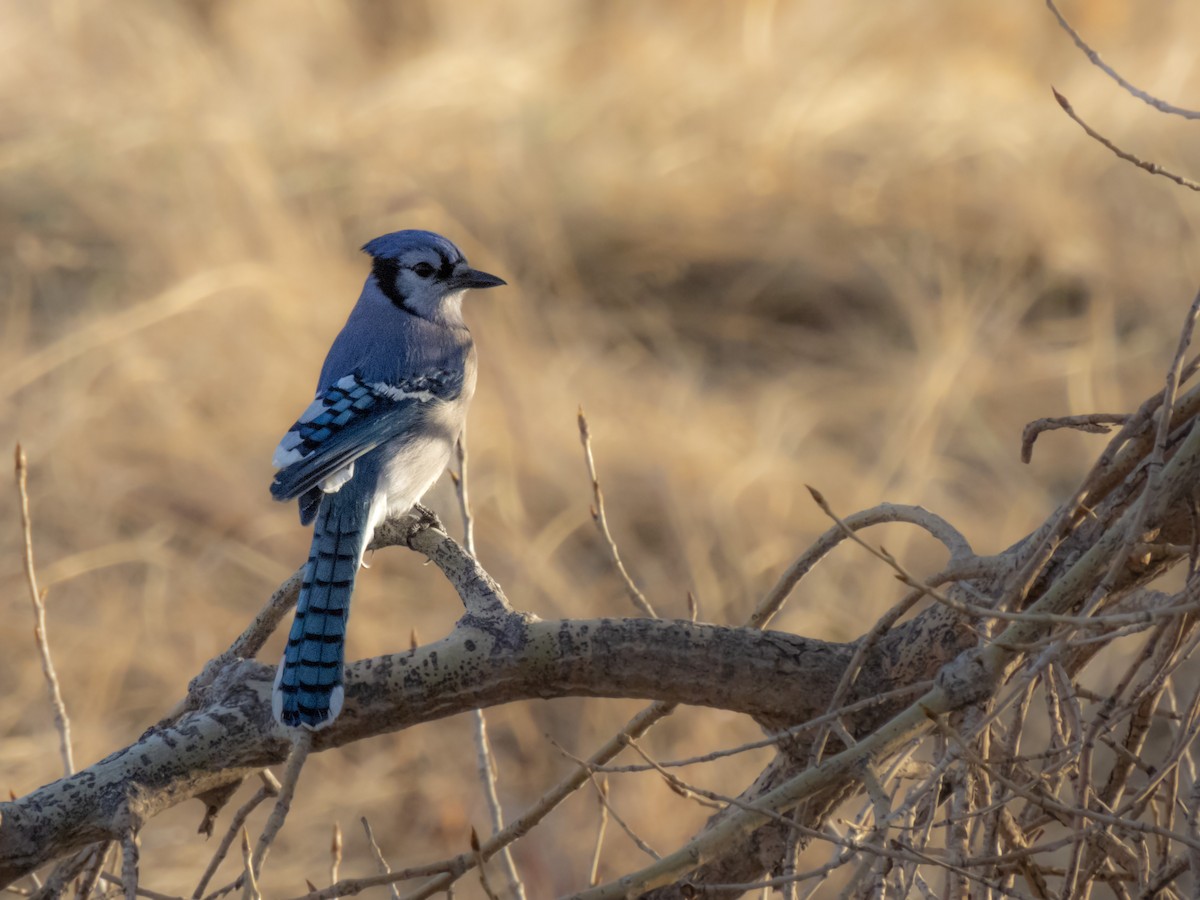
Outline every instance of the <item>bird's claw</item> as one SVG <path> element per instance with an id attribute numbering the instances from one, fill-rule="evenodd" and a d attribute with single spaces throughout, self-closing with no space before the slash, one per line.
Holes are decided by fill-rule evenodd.
<path id="1" fill-rule="evenodd" d="M 412 539 L 420 532 L 428 529 L 445 530 L 443 525 L 437 515 L 430 509 L 420 504 L 415 504 L 411 509 L 406 531 L 406 543 L 411 544 Z"/>

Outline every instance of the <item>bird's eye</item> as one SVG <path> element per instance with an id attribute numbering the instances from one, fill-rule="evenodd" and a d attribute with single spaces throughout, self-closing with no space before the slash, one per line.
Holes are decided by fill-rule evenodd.
<path id="1" fill-rule="evenodd" d="M 412 267 L 412 271 L 420 277 L 423 278 L 429 278 L 437 271 L 432 265 L 427 262 L 421 262 L 416 264 Z"/>

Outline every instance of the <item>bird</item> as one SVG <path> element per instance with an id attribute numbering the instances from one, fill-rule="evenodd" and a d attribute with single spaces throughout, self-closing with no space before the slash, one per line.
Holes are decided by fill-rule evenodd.
<path id="1" fill-rule="evenodd" d="M 287 643 L 272 689 L 273 716 L 282 726 L 317 731 L 335 721 L 344 703 L 344 645 L 351 595 L 363 555 L 376 527 L 390 516 L 402 514 L 414 506 L 445 470 L 463 427 L 476 382 L 476 350 L 461 311 L 464 292 L 506 285 L 502 278 L 470 267 L 461 251 L 450 240 L 427 230 L 402 230 L 373 239 L 361 248 L 371 259 L 371 269 L 358 300 L 325 358 L 314 399 L 282 438 L 272 460 L 277 470 L 270 490 L 275 501 L 298 501 L 301 525 L 313 525 L 312 542 Z"/>

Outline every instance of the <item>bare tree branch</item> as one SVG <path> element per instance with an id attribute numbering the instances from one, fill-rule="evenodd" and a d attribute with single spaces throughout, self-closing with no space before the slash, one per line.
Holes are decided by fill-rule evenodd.
<path id="1" fill-rule="evenodd" d="M 1068 99 L 1058 91 L 1052 88 L 1055 99 L 1070 118 L 1078 124 L 1088 136 L 1100 143 L 1118 157 L 1152 174 L 1165 177 L 1179 185 L 1194 191 L 1200 191 L 1200 183 L 1174 173 L 1155 163 L 1147 161 L 1121 148 L 1112 141 L 1094 129 L 1077 114 Z"/>
<path id="2" fill-rule="evenodd" d="M 1176 106 L 1160 99 L 1138 88 L 1125 79 L 1103 60 L 1100 56 L 1079 34 L 1060 11 L 1053 0 L 1046 0 L 1046 4 L 1061 26 L 1072 39 L 1076 45 L 1087 57 L 1089 61 L 1129 93 L 1161 112 L 1179 116 L 1188 119 L 1200 119 L 1200 112 Z"/>
<path id="3" fill-rule="evenodd" d="M 448 638 L 418 650 L 362 661 L 348 668 L 346 708 L 335 724 L 313 736 L 315 752 L 424 721 L 523 697 L 580 696 L 654 697 L 742 710 L 754 715 L 794 719 L 817 713 L 779 677 L 785 672 L 818 690 L 849 659 L 849 647 L 785 635 L 650 619 L 543 622 L 511 611 L 500 589 L 443 530 L 408 519 L 381 527 L 377 544 L 402 538 L 434 560 L 462 592 L 468 611 Z M 263 767 L 282 762 L 292 745 L 270 715 L 272 668 L 249 660 L 234 659 L 206 670 L 206 678 L 195 681 L 183 714 L 153 727 L 134 744 L 74 776 L 0 807 L 0 880 L 8 883 L 46 861 L 98 840 L 122 837 L 116 821 L 125 806 L 142 821 L 185 799 L 246 778 Z"/>
<path id="4" fill-rule="evenodd" d="M 608 525 L 603 494 L 597 474 L 592 450 L 589 425 L 581 407 L 578 412 L 577 421 L 587 469 L 593 493 L 593 502 L 590 512 L 618 573 L 634 606 L 646 616 L 657 617 L 656 611 L 631 577 L 622 560 L 617 546 Z"/>
<path id="5" fill-rule="evenodd" d="M 65 774 L 70 775 L 75 771 L 71 744 L 70 723 L 51 655 L 46 630 L 44 592 L 39 590 L 34 562 L 32 528 L 27 488 L 28 463 L 24 451 L 18 443 L 15 449 L 15 473 L 19 496 L 24 547 L 24 567 L 35 619 L 34 633 L 60 741 L 60 750 Z"/>

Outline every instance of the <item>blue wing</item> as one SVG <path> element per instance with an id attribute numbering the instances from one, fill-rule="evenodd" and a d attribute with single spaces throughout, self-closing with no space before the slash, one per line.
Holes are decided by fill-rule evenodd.
<path id="1" fill-rule="evenodd" d="M 302 515 L 306 506 L 314 513 L 319 498 L 313 491 L 334 492 L 353 475 L 353 461 L 384 443 L 417 427 L 428 403 L 453 399 L 461 389 L 461 377 L 455 378 L 447 371 L 436 371 L 397 384 L 369 383 L 356 374 L 347 375 L 325 390 L 304 412 L 284 437 L 275 453 L 274 462 L 280 468 L 271 487 L 272 496 L 281 502 L 303 496 Z"/>

